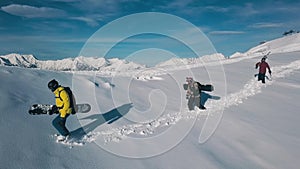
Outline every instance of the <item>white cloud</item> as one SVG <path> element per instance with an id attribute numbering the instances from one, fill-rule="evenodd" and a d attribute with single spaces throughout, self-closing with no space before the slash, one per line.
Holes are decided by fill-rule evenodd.
<path id="1" fill-rule="evenodd" d="M 117 0 L 112 0 L 108 1 L 104 0 L 87 0 L 83 1 L 79 1 L 73 4 L 75 7 L 83 11 L 89 12 L 94 11 L 101 12 L 102 14 L 114 12 L 114 13 L 118 11 L 119 9 L 120 2 Z"/>
<path id="2" fill-rule="evenodd" d="M 96 19 L 95 19 L 88 17 L 71 17 L 68 19 L 71 19 L 85 22 L 90 26 L 95 27 L 93 26 L 98 26 L 99 25 Z"/>
<path id="3" fill-rule="evenodd" d="M 67 2 L 65 3 L 74 2 L 78 2 L 80 0 L 53 0 L 51 1 L 62 2 Z"/>
<path id="4" fill-rule="evenodd" d="M 211 31 L 213 32 L 209 32 L 209 34 L 216 35 L 230 35 L 239 34 L 243 34 L 246 32 L 240 31 Z"/>
<path id="5" fill-rule="evenodd" d="M 245 16 L 249 16 L 258 14 L 262 13 L 256 8 L 256 5 L 251 3 L 246 3 L 244 7 L 241 7 L 241 10 L 239 12 Z"/>
<path id="6" fill-rule="evenodd" d="M 6 42 L 4 43 L 11 42 L 20 42 L 24 41 L 37 42 L 47 42 L 64 43 L 85 43 L 87 40 L 87 38 L 73 38 L 62 36 L 56 36 L 38 35 L 25 35 L 21 36 L 13 35 L 2 35 L 0 39 L 0 42 Z"/>
<path id="7" fill-rule="evenodd" d="M 229 8 L 215 6 L 206 6 L 205 9 L 212 11 L 224 13 L 225 12 L 227 12 L 231 9 Z"/>
<path id="8" fill-rule="evenodd" d="M 32 6 L 15 4 L 11 4 L 11 5 L 1 7 L 1 10 L 10 14 L 23 17 L 32 18 L 52 18 L 64 16 L 66 15 L 64 11 L 59 9 L 44 7 L 36 7 Z"/>
<path id="9" fill-rule="evenodd" d="M 178 9 L 182 8 L 186 8 L 188 5 L 189 4 L 193 1 L 191 0 L 187 0 L 183 1 L 181 0 L 178 0 L 174 1 L 168 4 L 167 7 L 168 8 L 178 8 Z"/>
<path id="10" fill-rule="evenodd" d="M 63 17 L 67 19 L 82 21 L 86 23 L 90 26 L 94 27 L 99 25 L 98 22 L 102 20 L 101 16 L 91 16 L 83 17 L 85 16 L 73 17 L 68 17 L 66 13 L 62 10 L 53 8 L 45 7 L 36 7 L 32 6 L 15 4 L 12 4 L 7 6 L 1 7 L 1 10 L 8 13 L 12 15 L 24 17 L 29 18 L 58 18 Z"/>
<path id="11" fill-rule="evenodd" d="M 249 27 L 258 28 L 270 28 L 281 27 L 284 25 L 281 23 L 256 23 L 252 25 Z"/>

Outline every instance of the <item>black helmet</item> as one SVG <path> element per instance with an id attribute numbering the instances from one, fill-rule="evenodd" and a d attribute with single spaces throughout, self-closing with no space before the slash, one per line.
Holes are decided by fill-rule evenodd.
<path id="1" fill-rule="evenodd" d="M 262 61 L 265 61 L 267 59 L 267 55 L 263 56 L 264 57 L 260 60 Z"/>
<path id="2" fill-rule="evenodd" d="M 53 93 L 59 86 L 58 82 L 54 79 L 52 80 L 48 83 L 48 87 Z"/>

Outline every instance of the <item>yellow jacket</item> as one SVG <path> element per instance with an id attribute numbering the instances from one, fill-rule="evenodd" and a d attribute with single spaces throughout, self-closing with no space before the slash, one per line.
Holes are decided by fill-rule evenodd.
<path id="1" fill-rule="evenodd" d="M 67 114 L 71 114 L 72 110 L 71 103 L 70 104 L 70 99 L 67 93 L 61 85 L 60 87 L 59 87 L 53 92 L 55 95 L 56 106 L 59 108 L 60 116 L 60 117 L 64 118 Z"/>

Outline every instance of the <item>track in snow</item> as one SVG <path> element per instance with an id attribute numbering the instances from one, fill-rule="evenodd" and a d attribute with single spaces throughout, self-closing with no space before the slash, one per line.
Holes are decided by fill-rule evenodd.
<path id="1" fill-rule="evenodd" d="M 243 103 L 244 100 L 261 92 L 263 88 L 273 84 L 277 79 L 282 78 L 288 76 L 292 73 L 300 68 L 300 59 L 287 65 L 279 66 L 272 68 L 273 73 L 271 81 L 266 80 L 266 84 L 259 83 L 255 77 L 246 83 L 242 89 L 237 92 L 228 95 L 218 100 L 208 100 L 206 104 L 209 110 L 203 111 L 187 111 L 180 112 L 176 114 L 167 114 L 156 119 L 148 123 L 144 124 L 137 124 L 125 125 L 121 127 L 113 128 L 105 131 L 97 132 L 90 132 L 85 135 L 80 142 L 87 143 L 95 141 L 96 139 L 103 138 L 106 143 L 113 142 L 119 142 L 124 139 L 125 139 L 131 135 L 136 135 L 144 137 L 152 135 L 164 128 L 175 124 L 181 120 L 194 119 L 200 117 L 206 118 L 205 122 L 201 131 L 199 138 L 199 143 L 204 143 L 213 133 L 216 129 L 222 117 L 223 110 L 231 106 L 235 106 Z"/>

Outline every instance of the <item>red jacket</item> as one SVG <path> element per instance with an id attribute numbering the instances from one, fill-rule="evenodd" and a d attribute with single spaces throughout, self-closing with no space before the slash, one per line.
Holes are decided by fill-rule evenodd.
<path id="1" fill-rule="evenodd" d="M 267 62 L 264 61 L 256 63 L 256 67 L 257 69 L 259 65 L 259 73 L 263 74 L 267 73 L 266 72 L 267 67 L 270 73 L 271 72 L 270 68 Z"/>

